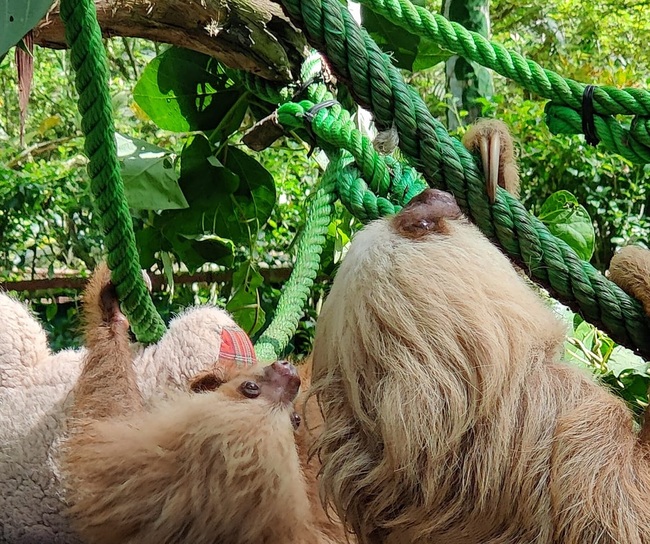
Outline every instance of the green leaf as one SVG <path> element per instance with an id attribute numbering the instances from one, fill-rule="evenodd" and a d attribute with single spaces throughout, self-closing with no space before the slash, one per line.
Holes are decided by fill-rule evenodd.
<path id="1" fill-rule="evenodd" d="M 189 208 L 184 210 L 169 210 L 156 217 L 155 223 L 183 260 L 188 257 L 192 266 L 200 266 L 199 260 L 218 257 L 218 262 L 225 262 L 230 256 L 225 247 L 219 247 L 219 240 L 228 239 L 236 245 L 253 245 L 257 239 L 257 233 L 270 217 L 275 201 L 275 186 L 272 176 L 254 158 L 233 147 L 226 147 L 219 158 L 213 156 L 210 144 L 203 136 L 196 136 L 185 148 L 181 155 L 181 174 L 180 185 L 189 203 Z"/>
<path id="2" fill-rule="evenodd" d="M 131 208 L 137 209 L 158 210 L 187 208 L 188 204 L 178 184 L 179 176 L 175 169 L 172 155 L 164 149 L 141 140 L 116 134 L 117 151 L 121 164 L 121 170 L 127 199 Z"/>
<path id="3" fill-rule="evenodd" d="M 561 239 L 574 249 L 581 259 L 589 261 L 594 252 L 595 240 L 594 227 L 587 211 L 570 192 L 563 190 L 554 193 L 546 199 L 540 211 L 539 218 L 555 236 Z"/>
<path id="4" fill-rule="evenodd" d="M 440 63 L 448 60 L 452 55 L 452 53 L 442 48 L 435 42 L 426 38 L 420 38 L 420 39 L 417 49 L 417 53 L 413 62 L 411 71 L 416 72 L 428 69 Z"/>
<path id="5" fill-rule="evenodd" d="M 51 303 L 46 306 L 46 319 L 49 323 L 50 322 L 56 317 L 58 309 L 58 305 L 55 303 Z"/>
<path id="6" fill-rule="evenodd" d="M 162 249 L 161 242 L 163 240 L 162 233 L 157 229 L 151 227 L 135 231 L 136 246 L 137 244 L 140 266 L 142 269 L 149 269 L 155 264 L 156 260 L 155 254 Z"/>
<path id="7" fill-rule="evenodd" d="M 227 193 L 233 193 L 239 188 L 239 179 L 237 175 L 227 170 L 221 162 L 214 155 L 213 147 L 204 135 L 196 135 L 188 140 L 181 154 L 181 187 L 188 200 L 192 202 L 203 200 L 205 196 L 205 187 L 203 181 L 210 178 L 219 180 L 221 191 Z"/>
<path id="8" fill-rule="evenodd" d="M 0 5 L 0 57 L 7 53 L 9 49 L 20 41 L 46 14 L 54 0 L 4 0 Z"/>
<path id="9" fill-rule="evenodd" d="M 134 100 L 160 128 L 173 131 L 207 131 L 223 126 L 223 135 L 235 125 L 243 107 L 239 101 L 244 91 L 242 86 L 233 82 L 225 72 L 223 67 L 213 58 L 203 54 L 176 47 L 172 47 L 153 59 L 146 67 L 134 90 Z"/>
<path id="10" fill-rule="evenodd" d="M 265 313 L 261 307 L 260 302 L 260 295 L 258 290 L 264 283 L 263 278 L 252 262 L 248 261 L 242 264 L 233 274 L 233 293 L 226 307 L 240 327 L 250 336 L 254 334 L 263 326 L 265 319 Z"/>
<path id="11" fill-rule="evenodd" d="M 222 161 L 225 167 L 239 177 L 239 186 L 233 193 L 236 199 L 237 208 L 240 222 L 246 222 L 255 239 L 257 232 L 266 222 L 270 216 L 275 204 L 276 193 L 274 180 L 271 174 L 255 159 L 236 147 L 228 146 L 224 151 Z"/>
<path id="12" fill-rule="evenodd" d="M 449 58 L 452 54 L 442 48 L 430 39 L 419 37 L 394 24 L 387 19 L 362 5 L 361 10 L 363 25 L 383 51 L 387 53 L 392 57 L 399 68 L 405 69 L 413 72 L 429 68 Z M 424 0 L 416 0 L 414 4 L 424 7 Z"/>
<path id="13" fill-rule="evenodd" d="M 172 243 L 173 249 L 184 264 L 192 271 L 196 270 L 205 263 L 213 263 L 225 266 L 229 268 L 233 265 L 235 248 L 232 241 L 212 235 L 188 235 L 178 234 L 173 238 Z"/>
<path id="14" fill-rule="evenodd" d="M 163 272 L 165 276 L 168 285 L 170 289 L 170 296 L 173 296 L 174 288 L 174 277 L 173 266 L 171 258 L 168 252 L 163 252 L 161 255 L 163 266 Z"/>
<path id="15" fill-rule="evenodd" d="M 248 109 L 249 99 L 250 93 L 246 92 L 242 92 L 237 100 L 232 106 L 223 116 L 214 130 L 210 135 L 210 140 L 214 142 L 225 142 L 227 138 L 239 129 Z"/>
<path id="16" fill-rule="evenodd" d="M 650 362 L 645 361 L 629 350 L 617 345 L 607 363 L 607 368 L 612 374 L 618 378 L 623 374 L 632 374 L 642 376 L 647 379 L 650 378 L 648 371 L 650 368 Z"/>

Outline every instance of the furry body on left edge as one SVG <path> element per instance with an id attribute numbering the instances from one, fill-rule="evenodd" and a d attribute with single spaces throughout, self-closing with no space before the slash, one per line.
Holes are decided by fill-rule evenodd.
<path id="1" fill-rule="evenodd" d="M 507 259 L 461 214 L 451 195 L 428 189 L 395 217 L 372 223 L 354 238 L 318 320 L 313 358 L 314 388 L 326 425 L 316 444 L 322 463 L 323 494 L 362 544 L 650 544 L 650 448 L 643 433 L 634 432 L 632 415 L 624 403 L 586 373 L 560 360 L 567 326 L 517 274 Z M 625 284 L 633 270 L 650 270 L 650 254 L 642 252 L 642 263 L 620 270 Z M 636 281 L 637 290 L 645 290 L 647 301 L 648 281 Z"/>
<path id="2" fill-rule="evenodd" d="M 60 462 L 61 443 L 67 436 L 74 389 L 80 375 L 86 350 L 66 350 L 56 353 L 51 352 L 42 326 L 22 303 L 0 292 L 0 544 L 69 544 L 78 542 L 63 514 L 64 506 Z M 224 331 L 237 331 L 238 327 L 226 312 L 216 307 L 204 306 L 189 309 L 171 321 L 165 336 L 157 343 L 149 346 L 131 345 L 131 354 L 138 387 L 145 404 L 168 393 L 186 390 L 190 378 L 219 366 L 224 350 Z"/>

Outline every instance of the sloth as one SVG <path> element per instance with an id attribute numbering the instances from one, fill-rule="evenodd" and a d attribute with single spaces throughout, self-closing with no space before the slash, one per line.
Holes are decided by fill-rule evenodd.
<path id="1" fill-rule="evenodd" d="M 322 462 L 321 494 L 361 544 L 650 544 L 650 450 L 646 425 L 638 433 L 629 407 L 586 372 L 562 360 L 567 325 L 518 274 L 505 256 L 464 217 L 451 194 L 428 188 L 395 216 L 371 223 L 354 237 L 317 322 L 314 350 L 312 391 L 322 410 L 325 425 L 314 447 Z M 650 308 L 650 252 L 639 248 L 626 248 L 612 261 L 610 276 Z M 516 190 L 518 180 L 492 173 L 503 167 L 486 166 L 493 184 Z M 475 142 L 494 131 L 485 126 L 472 137 L 477 149 L 500 149 L 496 144 Z"/>
<path id="2" fill-rule="evenodd" d="M 302 418 L 293 407 L 302 381 L 296 368 L 286 361 L 243 367 L 225 364 L 214 370 L 200 373 L 189 381 L 191 392 L 175 394 L 146 407 L 136 379 L 128 332 L 128 322 L 120 310 L 107 268 L 96 272 L 85 297 L 86 337 L 87 354 L 74 392 L 70 438 L 65 442 L 62 467 L 71 524 L 83 541 L 95 544 L 160 543 L 287 544 L 331 544 L 347 542 L 340 524 L 328 518 L 319 502 L 316 478 L 319 464 L 307 457 L 312 436 L 306 431 L 297 433 Z M 313 402 L 309 409 L 311 422 L 319 423 Z M 302 373 L 308 382 L 309 367 L 305 365 Z"/>

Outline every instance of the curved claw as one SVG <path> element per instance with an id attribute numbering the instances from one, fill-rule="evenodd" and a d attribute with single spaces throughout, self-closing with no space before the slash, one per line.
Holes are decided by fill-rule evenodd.
<path id="1" fill-rule="evenodd" d="M 463 139 L 464 145 L 471 151 L 480 151 L 488 198 L 491 203 L 495 202 L 498 185 L 517 197 L 519 188 L 519 180 L 517 166 L 515 159 L 513 142 L 505 124 L 496 120 L 481 120 L 469 129 Z"/>
<path id="2" fill-rule="evenodd" d="M 500 185 L 499 180 L 500 150 L 501 145 L 500 140 L 499 133 L 493 133 L 487 137 L 483 135 L 479 136 L 479 145 L 487 192 L 490 203 L 494 203 L 496 196 L 497 186 Z"/>

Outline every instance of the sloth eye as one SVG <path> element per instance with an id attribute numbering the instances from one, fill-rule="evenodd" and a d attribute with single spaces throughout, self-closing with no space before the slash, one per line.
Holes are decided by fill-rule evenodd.
<path id="1" fill-rule="evenodd" d="M 249 398 L 255 398 L 259 396 L 260 392 L 260 388 L 258 384 L 254 382 L 250 381 L 246 381 L 241 384 L 239 388 L 243 395 Z"/>

